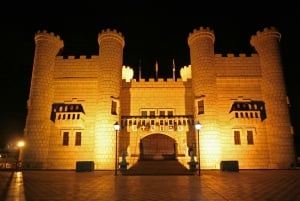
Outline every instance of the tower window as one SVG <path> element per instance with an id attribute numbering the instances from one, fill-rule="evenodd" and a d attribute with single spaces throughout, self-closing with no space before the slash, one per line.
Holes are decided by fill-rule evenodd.
<path id="1" fill-rule="evenodd" d="M 76 132 L 75 139 L 75 146 L 80 146 L 81 144 L 81 132 Z"/>
<path id="2" fill-rule="evenodd" d="M 69 132 L 63 132 L 63 146 L 68 146 L 69 144 Z"/>
<path id="3" fill-rule="evenodd" d="M 116 115 L 117 115 L 117 102 L 116 101 L 112 101 L 111 106 L 111 114 Z"/>
<path id="4" fill-rule="evenodd" d="M 240 145 L 241 144 L 240 135 L 240 131 L 234 131 L 234 144 L 236 145 Z"/>
<path id="5" fill-rule="evenodd" d="M 204 114 L 204 100 L 201 100 L 197 102 L 198 108 L 198 115 L 203 114 Z"/>
<path id="6" fill-rule="evenodd" d="M 247 143 L 250 145 L 254 144 L 253 133 L 253 131 L 247 131 Z"/>

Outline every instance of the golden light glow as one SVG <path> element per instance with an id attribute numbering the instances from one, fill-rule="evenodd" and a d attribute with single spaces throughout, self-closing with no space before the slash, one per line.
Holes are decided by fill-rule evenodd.
<path id="1" fill-rule="evenodd" d="M 198 132 L 200 130 L 202 126 L 199 121 L 195 124 L 195 128 Z"/>
<path id="2" fill-rule="evenodd" d="M 122 69 L 122 79 L 125 79 L 126 81 L 127 82 L 131 82 L 129 81 L 133 78 L 134 72 L 132 68 L 128 66 L 123 66 Z"/>
<path id="3" fill-rule="evenodd" d="M 114 125 L 114 127 L 115 131 L 119 131 L 120 130 L 120 126 L 117 121 Z"/>
<path id="4" fill-rule="evenodd" d="M 181 78 L 183 81 L 187 81 L 187 79 L 191 79 L 191 65 L 187 65 L 189 66 L 185 66 L 180 69 L 180 74 Z"/>
<path id="5" fill-rule="evenodd" d="M 25 146 L 25 142 L 23 141 L 18 141 L 17 146 L 21 148 L 21 147 Z"/>

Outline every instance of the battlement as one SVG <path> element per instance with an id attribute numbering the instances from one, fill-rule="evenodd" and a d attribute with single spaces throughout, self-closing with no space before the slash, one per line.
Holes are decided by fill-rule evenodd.
<path id="1" fill-rule="evenodd" d="M 110 33 L 117 34 L 122 37 L 123 37 L 123 34 L 115 29 L 112 29 L 109 28 L 102 30 L 100 34 L 99 32 L 99 36 L 103 34 L 107 34 L 105 33 L 109 34 Z"/>
<path id="2" fill-rule="evenodd" d="M 122 83 L 123 87 L 147 87 L 159 87 L 157 88 L 166 87 L 188 87 L 189 85 L 189 83 L 191 87 L 191 81 L 189 78 L 187 81 L 183 81 L 181 78 L 177 78 L 175 82 L 172 78 L 168 78 L 166 79 L 160 78 L 157 80 L 153 79 L 155 78 L 145 79 L 143 78 L 139 80 L 133 79 L 131 79 L 130 82 L 126 82 L 126 80 L 124 79 L 122 80 L 123 84 Z M 188 86 L 187 85 L 188 83 Z"/>
<path id="3" fill-rule="evenodd" d="M 258 30 L 256 33 L 257 36 L 263 35 L 267 33 L 279 32 L 277 28 L 273 26 L 269 27 L 267 27 L 262 30 Z"/>
<path id="4" fill-rule="evenodd" d="M 190 32 L 190 35 L 194 33 L 203 32 L 209 32 L 214 33 L 213 29 L 209 28 L 211 27 L 206 27 L 200 26 L 202 27 L 197 28 L 199 29 L 195 28 L 191 34 Z"/>
<path id="5" fill-rule="evenodd" d="M 104 29 L 106 30 L 102 30 L 101 33 L 98 34 L 98 41 L 99 45 L 100 43 L 103 39 L 112 38 L 113 38 L 119 41 L 122 45 L 123 48 L 125 45 L 125 39 L 122 33 L 117 31 L 116 29 Z"/>
<path id="6" fill-rule="evenodd" d="M 236 54 L 232 53 L 228 53 L 226 54 L 215 54 L 215 57 L 218 58 L 224 57 L 233 58 L 233 57 L 236 58 L 241 58 L 251 57 L 255 57 L 259 56 L 255 53 L 248 54 L 242 53 Z"/>
<path id="7" fill-rule="evenodd" d="M 188 39 L 188 43 L 189 45 L 196 39 L 200 37 L 207 37 L 211 39 L 213 43 L 215 42 L 215 38 L 214 31 L 208 27 L 199 27 L 198 29 L 194 29 L 193 32 L 189 33 Z"/>
<path id="8" fill-rule="evenodd" d="M 265 28 L 261 31 L 257 31 L 256 34 L 257 35 L 253 35 L 250 40 L 250 44 L 253 46 L 255 46 L 260 38 L 273 37 L 277 38 L 280 42 L 281 36 L 281 35 L 277 28 L 273 27 L 268 27 L 270 28 Z"/>
<path id="9" fill-rule="evenodd" d="M 46 35 L 55 37 L 60 40 L 61 40 L 60 36 L 53 33 L 54 32 L 49 32 L 46 30 L 41 30 L 43 31 L 39 30 L 35 33 L 35 36 L 40 35 Z"/>
<path id="10" fill-rule="evenodd" d="M 69 56 L 57 56 L 56 59 L 59 60 L 87 60 L 94 59 L 100 57 L 97 55 L 91 55 L 93 56 L 85 55 L 81 55 L 77 56 L 71 55 L 67 55 Z"/>
<path id="11" fill-rule="evenodd" d="M 64 45 L 63 41 L 59 35 L 55 35 L 53 32 L 49 32 L 46 30 L 40 31 L 40 30 L 36 32 L 35 37 L 35 41 L 46 40 L 52 40 L 52 41 L 57 43 L 58 46 L 60 46 L 60 48 L 64 46 Z"/>

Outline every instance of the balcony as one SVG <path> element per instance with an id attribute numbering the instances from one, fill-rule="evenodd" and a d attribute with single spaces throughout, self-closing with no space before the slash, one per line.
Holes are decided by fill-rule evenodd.
<path id="1" fill-rule="evenodd" d="M 194 119 L 192 115 L 176 115 L 174 116 L 123 116 L 121 117 L 122 127 L 127 129 L 129 131 L 135 132 L 135 131 L 160 132 L 185 131 L 189 131 L 190 127 L 194 125 Z"/>
<path id="2" fill-rule="evenodd" d="M 56 112 L 55 117 L 55 121 L 54 119 L 55 126 L 61 129 L 64 128 L 78 128 L 83 129 L 84 127 L 85 118 L 85 114 L 81 112 Z"/>

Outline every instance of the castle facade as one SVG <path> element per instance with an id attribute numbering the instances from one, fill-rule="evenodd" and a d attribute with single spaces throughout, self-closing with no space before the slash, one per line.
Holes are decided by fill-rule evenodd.
<path id="1" fill-rule="evenodd" d="M 180 68 L 181 79 L 133 79 L 133 69 L 123 66 L 123 49 L 125 45 L 125 39 L 121 33 L 115 30 L 103 30 L 98 36 L 99 54 L 88 58 L 83 56 L 76 58 L 72 56 L 65 58 L 58 55 L 65 44 L 60 37 L 47 31 L 37 32 L 35 36 L 35 49 L 26 123 L 24 133 L 26 144 L 21 157 L 23 168 L 36 169 L 75 169 L 77 161 L 93 161 L 95 170 L 113 170 L 119 162 L 125 159 L 129 167 L 143 159 L 153 160 L 176 159 L 186 167 L 193 158 L 200 163 L 201 169 L 220 169 L 222 161 L 238 161 L 239 169 L 289 169 L 295 158 L 291 123 L 280 54 L 280 33 L 276 28 L 272 27 L 259 31 L 251 37 L 250 43 L 257 51 L 249 56 L 245 54 L 234 55 L 230 54 L 223 56 L 214 52 L 215 33 L 209 28 L 200 27 L 189 34 L 187 41 L 190 51 L 190 65 Z M 120 126 L 119 131 L 113 128 L 117 122 Z M 201 130 L 194 128 L 201 122 Z"/>

